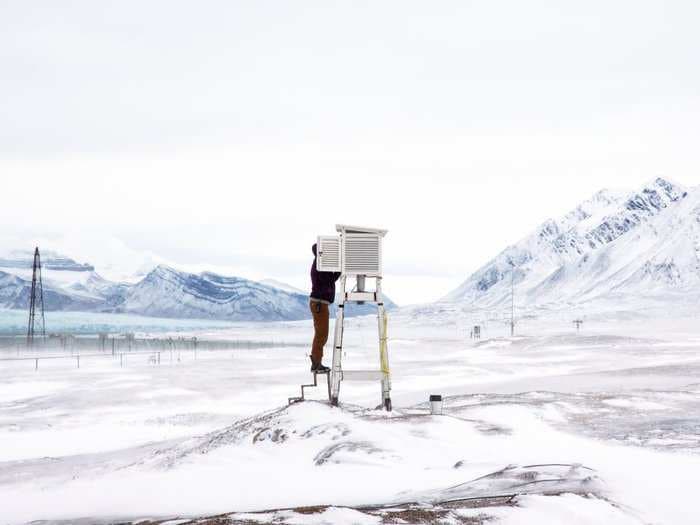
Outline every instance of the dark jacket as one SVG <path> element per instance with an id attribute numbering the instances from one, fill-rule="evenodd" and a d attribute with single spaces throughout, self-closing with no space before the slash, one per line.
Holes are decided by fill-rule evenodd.
<path id="1" fill-rule="evenodd" d="M 311 298 L 329 303 L 333 303 L 335 298 L 335 281 L 342 275 L 338 272 L 321 272 L 317 270 L 317 262 L 316 258 L 317 252 L 317 246 L 315 243 L 312 247 L 312 251 L 314 255 L 314 259 L 311 268 L 310 273 L 312 285 Z"/>

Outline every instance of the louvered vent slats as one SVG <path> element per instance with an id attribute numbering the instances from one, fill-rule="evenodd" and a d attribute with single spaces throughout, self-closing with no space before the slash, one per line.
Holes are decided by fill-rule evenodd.
<path id="1" fill-rule="evenodd" d="M 383 234 L 371 233 L 343 233 L 339 236 L 319 236 L 317 242 L 317 270 L 328 272 L 342 272 L 348 275 L 363 275 L 371 277 L 381 277 L 382 267 L 381 255 Z"/>
<path id="2" fill-rule="evenodd" d="M 337 236 L 319 236 L 317 243 L 317 267 L 319 271 L 340 272 L 341 270 L 341 249 L 340 238 Z"/>
<path id="3" fill-rule="evenodd" d="M 379 236 L 374 234 L 344 234 L 344 269 L 346 274 L 355 274 L 373 276 L 381 275 L 381 242 Z"/>

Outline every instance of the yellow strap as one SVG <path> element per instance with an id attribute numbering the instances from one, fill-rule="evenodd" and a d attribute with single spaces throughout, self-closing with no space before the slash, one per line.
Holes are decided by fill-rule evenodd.
<path id="1" fill-rule="evenodd" d="M 388 320 L 386 312 L 383 317 L 383 329 L 384 337 L 380 338 L 380 361 L 381 371 L 385 374 L 390 374 L 387 352 L 388 324 Z"/>

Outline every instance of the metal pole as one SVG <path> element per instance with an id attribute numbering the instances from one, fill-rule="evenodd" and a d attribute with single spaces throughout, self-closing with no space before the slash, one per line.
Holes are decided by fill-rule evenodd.
<path id="1" fill-rule="evenodd" d="M 514 272 L 515 266 L 512 260 L 510 261 L 511 267 L 511 311 L 510 334 L 512 338 L 514 335 Z"/>

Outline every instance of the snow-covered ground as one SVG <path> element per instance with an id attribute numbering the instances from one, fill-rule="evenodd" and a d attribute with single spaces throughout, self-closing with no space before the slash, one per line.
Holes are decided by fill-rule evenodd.
<path id="1" fill-rule="evenodd" d="M 700 331 L 697 319 L 598 323 L 588 320 L 578 335 L 567 318 L 520 322 L 516 338 L 505 337 L 506 325 L 492 322 L 481 341 L 470 341 L 468 325 L 454 317 L 422 317 L 408 310 L 391 317 L 389 350 L 393 380 L 394 413 L 373 410 L 380 400 L 378 384 L 343 382 L 340 409 L 322 402 L 325 386 L 318 389 L 317 400 L 286 408 L 286 402 L 309 377 L 305 348 L 247 349 L 183 354 L 154 365 L 145 354 L 132 356 L 124 367 L 110 357 L 86 359 L 77 370 L 72 362 L 55 361 L 35 372 L 32 364 L 22 361 L 0 362 L 0 523 L 20 523 L 32 520 L 127 520 L 232 514 L 232 519 L 292 523 L 381 523 L 391 512 L 384 507 L 521 492 L 510 504 L 449 510 L 442 519 L 453 524 L 490 516 L 498 523 L 634 524 L 638 523 L 697 524 L 700 514 L 694 500 L 700 481 Z M 308 322 L 191 328 L 201 337 L 304 341 L 311 335 Z M 367 369 L 377 364 L 376 319 L 357 318 L 346 321 L 346 369 Z M 447 396 L 443 416 L 429 416 L 426 401 L 432 392 Z M 280 509 L 309 505 L 330 506 L 312 514 Z M 357 510 L 366 505 L 381 509 L 373 513 Z"/>

